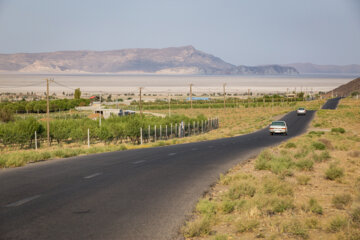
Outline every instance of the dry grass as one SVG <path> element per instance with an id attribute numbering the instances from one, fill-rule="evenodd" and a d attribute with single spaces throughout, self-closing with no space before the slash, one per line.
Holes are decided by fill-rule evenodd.
<path id="1" fill-rule="evenodd" d="M 208 233 L 199 237 L 190 237 L 186 239 L 216 239 L 216 236 L 226 236 L 226 239 L 253 239 L 257 238 L 272 239 L 360 239 L 360 153 L 360 141 L 359 137 L 360 129 L 360 112 L 358 108 L 360 101 L 348 99 L 343 99 L 340 104 L 338 110 L 322 110 L 318 112 L 313 125 L 317 124 L 320 129 L 313 129 L 302 136 L 295 138 L 276 147 L 265 150 L 257 158 L 234 167 L 228 174 L 220 176 L 220 180 L 204 198 L 214 211 L 210 218 L 214 220 Z M 251 189 L 251 194 L 238 194 L 233 198 L 231 192 L 240 186 L 244 189 Z M 328 178 L 326 172 L 331 168 L 335 176 L 332 181 Z M 332 128 L 342 128 L 346 131 L 331 131 Z M 202 216 L 198 211 L 197 215 Z"/>

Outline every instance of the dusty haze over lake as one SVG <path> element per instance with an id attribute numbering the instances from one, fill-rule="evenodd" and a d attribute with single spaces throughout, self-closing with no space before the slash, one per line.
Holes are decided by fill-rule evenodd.
<path id="1" fill-rule="evenodd" d="M 0 92 L 24 92 L 31 91 L 41 93 L 47 90 L 44 78 L 53 78 L 57 83 L 51 83 L 50 88 L 50 92 L 71 92 L 76 88 L 80 88 L 82 92 L 97 93 L 101 91 L 105 93 L 120 93 L 137 92 L 139 86 L 144 87 L 143 93 L 163 93 L 167 92 L 176 93 L 181 93 L 188 92 L 190 83 L 194 84 L 193 89 L 194 93 L 222 92 L 222 84 L 226 83 L 227 93 L 236 92 L 241 93 L 245 92 L 249 89 L 254 93 L 286 92 L 288 88 L 291 91 L 302 91 L 328 91 L 348 82 L 357 77 L 353 75 L 307 75 L 285 76 L 224 76 L 192 75 L 181 76 L 177 75 L 73 75 L 17 74 L 0 74 Z"/>

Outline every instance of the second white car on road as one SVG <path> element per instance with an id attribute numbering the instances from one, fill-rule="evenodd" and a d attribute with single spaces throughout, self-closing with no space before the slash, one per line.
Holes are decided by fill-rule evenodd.
<path id="1" fill-rule="evenodd" d="M 298 117 L 300 115 L 306 115 L 306 109 L 304 108 L 298 108 L 297 113 Z"/>

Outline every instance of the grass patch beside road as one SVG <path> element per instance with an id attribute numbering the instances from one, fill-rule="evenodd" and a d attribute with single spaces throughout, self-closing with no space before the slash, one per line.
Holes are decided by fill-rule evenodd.
<path id="1" fill-rule="evenodd" d="M 199 234 L 195 231 L 192 236 L 185 234 L 189 226 L 195 221 L 200 221 L 206 214 L 197 207 L 193 219 L 184 225 L 184 236 L 188 239 L 330 239 L 360 239 L 360 141 L 358 137 L 360 132 L 360 113 L 359 109 L 360 101 L 349 99 L 342 99 L 338 110 L 320 110 L 314 119 L 313 126 L 319 124 L 318 128 L 312 127 L 306 134 L 289 140 L 276 147 L 266 149 L 256 158 L 244 164 L 240 164 L 231 169 L 226 175 L 220 175 L 219 181 L 205 197 L 199 201 L 199 204 L 206 202 L 206 206 L 211 206 L 211 213 L 206 215 L 208 219 L 207 231 Z"/>

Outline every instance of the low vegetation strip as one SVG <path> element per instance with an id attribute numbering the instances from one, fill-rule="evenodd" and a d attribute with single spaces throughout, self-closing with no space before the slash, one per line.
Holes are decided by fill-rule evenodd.
<path id="1" fill-rule="evenodd" d="M 350 99 L 343 99 L 337 110 L 319 110 L 311 128 L 306 134 L 292 139 L 278 146 L 264 150 L 257 158 L 236 166 L 225 175 L 221 175 L 218 184 L 198 202 L 193 218 L 185 224 L 182 230 L 186 239 L 215 239 L 219 240 L 236 239 L 360 239 L 360 140 L 359 136 L 360 128 L 360 113 L 358 109 L 359 101 Z"/>
<path id="2" fill-rule="evenodd" d="M 50 129 L 56 129 L 49 132 L 53 143 L 51 147 L 47 147 L 47 144 L 41 144 L 36 152 L 34 149 L 34 131 L 39 128 L 38 137 L 44 142 L 46 131 L 45 132 L 46 125 L 40 115 L 36 118 L 18 119 L 14 122 L 6 124 L 0 124 L 0 138 L 6 146 L 2 145 L 0 159 L 0 167 L 13 167 L 22 166 L 27 163 L 56 158 L 63 158 L 73 156 L 119 150 L 170 145 L 175 144 L 209 140 L 239 135 L 249 133 L 263 128 L 269 124 L 272 120 L 280 118 L 284 114 L 293 110 L 298 106 L 302 106 L 308 109 L 319 109 L 323 101 L 308 101 L 304 102 L 298 102 L 295 106 L 281 105 L 275 106 L 270 105 L 265 107 L 251 107 L 247 108 L 243 107 L 220 109 L 206 108 L 208 109 L 177 109 L 171 111 L 171 117 L 163 118 L 149 117 L 143 122 L 138 122 L 138 116 L 135 116 L 135 121 L 130 122 L 133 116 L 127 118 L 118 118 L 102 121 L 102 132 L 100 130 L 98 121 L 89 119 L 76 113 L 68 114 L 62 113 L 60 117 L 58 113 L 51 113 Z M 161 124 L 164 137 L 167 123 L 169 132 L 170 123 L 178 123 L 182 120 L 186 122 L 186 127 L 190 121 L 193 124 L 195 120 L 199 122 L 204 119 L 211 118 L 215 116 L 219 117 L 219 128 L 210 131 L 203 134 L 193 134 L 189 137 L 184 138 L 168 139 L 165 138 L 156 142 L 147 141 L 148 129 L 149 124 L 151 127 L 151 136 L 154 136 L 154 125 L 157 125 L 158 138 Z M 138 145 L 140 132 L 139 127 L 143 127 L 144 145 Z M 89 150 L 86 141 L 87 128 L 90 129 L 91 146 Z M 158 113 L 167 114 L 169 110 L 159 110 Z M 3 134 L 9 131 L 12 135 Z M 13 126 L 5 129 L 5 126 Z M 134 135 L 130 135 L 133 131 Z"/>

